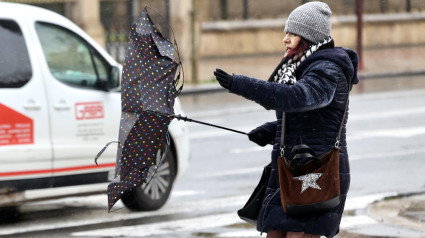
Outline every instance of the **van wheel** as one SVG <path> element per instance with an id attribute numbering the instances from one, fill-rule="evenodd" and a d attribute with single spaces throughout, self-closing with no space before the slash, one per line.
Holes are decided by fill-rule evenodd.
<path id="1" fill-rule="evenodd" d="M 149 211 L 156 210 L 160 208 L 164 205 L 168 198 L 170 194 L 176 173 L 176 163 L 175 156 L 172 150 L 169 150 L 158 169 L 154 175 L 155 167 L 150 167 L 148 174 L 148 181 L 152 178 L 149 184 L 140 186 L 124 195 L 122 198 L 124 205 L 129 209 L 136 211 Z M 154 174 L 153 179 L 152 177 L 153 173 Z"/>

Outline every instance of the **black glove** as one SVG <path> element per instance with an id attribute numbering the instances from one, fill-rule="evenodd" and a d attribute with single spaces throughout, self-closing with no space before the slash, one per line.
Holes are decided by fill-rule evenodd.
<path id="1" fill-rule="evenodd" d="M 215 75 L 217 80 L 223 88 L 230 90 L 233 82 L 233 76 L 218 68 L 214 71 L 214 75 Z"/>
<path id="2" fill-rule="evenodd" d="M 254 142 L 259 145 L 264 147 L 265 145 L 274 143 L 275 135 L 274 133 L 271 133 L 267 131 L 260 127 L 258 127 L 248 133 L 248 136 L 249 140 Z"/>

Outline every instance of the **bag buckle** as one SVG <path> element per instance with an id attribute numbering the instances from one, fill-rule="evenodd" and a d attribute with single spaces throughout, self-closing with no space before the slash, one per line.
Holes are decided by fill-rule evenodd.
<path id="1" fill-rule="evenodd" d="M 336 138 L 335 147 L 339 149 L 339 145 L 340 141 L 338 137 Z"/>
<path id="2" fill-rule="evenodd" d="M 284 146 L 280 148 L 280 156 L 283 157 L 284 157 L 284 154 L 285 146 Z"/>

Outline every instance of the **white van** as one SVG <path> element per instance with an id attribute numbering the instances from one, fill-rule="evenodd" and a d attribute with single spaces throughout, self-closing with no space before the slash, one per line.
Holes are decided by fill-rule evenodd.
<path id="1" fill-rule="evenodd" d="M 106 143 L 117 139 L 121 113 L 121 104 L 119 88 L 121 66 L 81 29 L 63 16 L 41 8 L 20 4 L 0 3 L 0 207 L 11 207 L 30 201 L 82 193 L 105 192 L 107 181 L 113 180 L 117 147 L 108 148 L 99 160 L 99 166 L 94 165 L 94 157 Z M 141 187 L 122 199 L 126 206 L 135 210 L 154 210 L 162 206 L 167 200 L 175 178 L 181 176 L 187 168 L 190 155 L 189 140 L 185 123 L 174 120 L 169 127 L 171 138 L 171 150 L 148 188 Z M 175 107 L 176 113 L 183 114 L 178 100 Z M 98 186 L 74 186 L 102 183 L 100 191 Z M 60 192 L 56 187 L 72 186 Z"/>

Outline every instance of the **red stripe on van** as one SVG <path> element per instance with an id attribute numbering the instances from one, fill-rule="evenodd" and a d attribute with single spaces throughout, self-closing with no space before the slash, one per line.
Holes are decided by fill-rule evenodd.
<path id="1" fill-rule="evenodd" d="M 41 174 L 50 173 L 56 173 L 69 171 L 84 170 L 97 168 L 114 167 L 115 167 L 115 163 L 108 163 L 106 164 L 92 165 L 63 168 L 56 169 L 52 170 L 47 169 L 41 170 L 18 171 L 10 172 L 0 173 L 0 177 L 14 176 L 27 175 Z"/>

